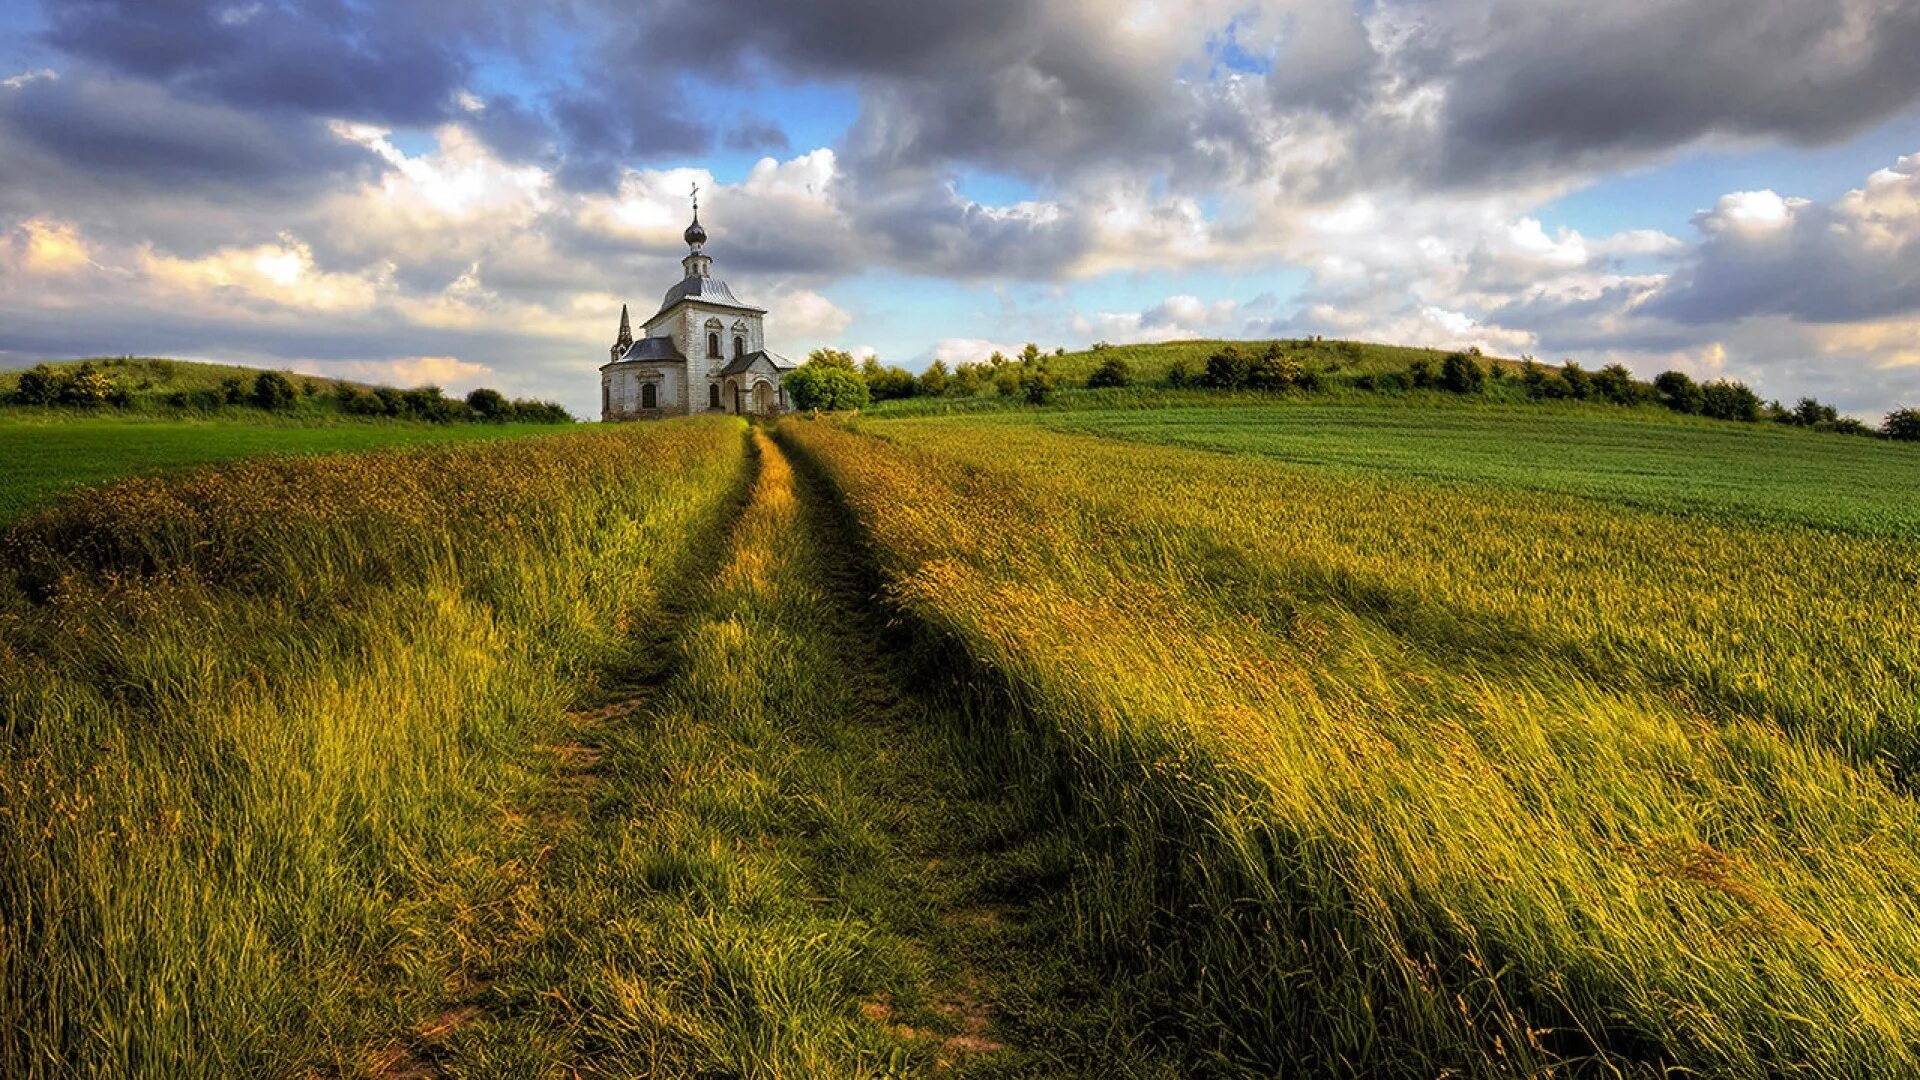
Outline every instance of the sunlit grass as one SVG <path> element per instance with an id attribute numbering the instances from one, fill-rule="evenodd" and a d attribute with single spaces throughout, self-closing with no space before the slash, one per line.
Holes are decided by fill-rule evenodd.
<path id="1" fill-rule="evenodd" d="M 1236 1067 L 1404 1076 L 1692 1071 L 1709 1075 L 1896 1076 L 1920 1070 L 1920 820 L 1905 778 L 1920 761 L 1913 542 L 1651 513 L 1556 495 L 1401 480 L 996 424 L 932 421 L 872 424 L 872 435 L 790 422 L 786 436 L 831 474 L 869 534 L 903 608 L 1006 682 L 1025 717 L 1003 733 L 1020 772 L 1058 787 L 1087 844 L 1072 890 L 1084 946 L 1139 981 L 1144 1007 Z"/>
<path id="2" fill-rule="evenodd" d="M 8 570 L 0 589 L 0 1064 L 5 1075 L 293 1075 L 312 1065 L 351 1073 L 446 996 L 446 982 L 511 937 L 505 921 L 535 852 L 519 807 L 540 784 L 538 746 L 594 673 L 655 610 L 678 541 L 719 511 L 743 461 L 738 422 L 697 421 L 459 448 L 250 461 L 169 478 L 131 480 L 26 516 L 0 540 Z"/>

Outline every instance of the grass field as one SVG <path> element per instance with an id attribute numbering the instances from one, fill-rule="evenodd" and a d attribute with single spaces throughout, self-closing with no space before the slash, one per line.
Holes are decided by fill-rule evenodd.
<path id="1" fill-rule="evenodd" d="M 1173 401 L 1170 407 L 781 422 L 769 431 L 711 418 L 487 444 L 249 460 L 125 482 L 27 514 L 0 537 L 0 1074 L 901 1076 L 1900 1077 L 1920 1072 L 1920 548 L 1908 447 L 1579 407 L 1447 406 L 1412 395 L 1392 402 Z"/>
<path id="2" fill-rule="evenodd" d="M 1920 536 L 1920 446 L 1834 436 L 1773 425 L 1739 425 L 1599 406 L 1461 405 L 1434 396 L 1417 404 L 1288 402 L 1258 405 L 1197 405 L 1147 410 L 1079 411 L 1046 419 L 1047 427 L 1108 437 L 1245 454 L 1307 465 L 1436 481 L 1565 493 L 1651 508 L 1804 524 L 1886 536 Z M 998 422 L 1030 425 L 1032 415 L 1015 413 Z"/>
<path id="3" fill-rule="evenodd" d="M 264 455 L 355 451 L 384 447 L 473 441 L 554 432 L 551 425 L 515 424 L 510 425 L 340 422 L 312 425 L 290 423 L 159 420 L 0 418 L 0 522 L 71 487 L 97 484 L 123 476 Z"/>
<path id="4" fill-rule="evenodd" d="M 1040 424 L 897 420 L 854 433 L 801 425 L 790 436 L 835 477 L 878 549 L 902 608 L 1007 683 L 1018 710 L 1002 720 L 1006 778 L 1062 790 L 1062 812 L 1080 825 L 1084 853 L 1064 898 L 1090 962 L 1114 966 L 1136 989 L 1140 1020 L 1225 1069 L 1352 1075 L 1905 1075 L 1918 1067 L 1920 819 L 1907 783 L 1920 759 L 1920 656 L 1911 637 L 1917 542 L 1661 513 L 1494 485 L 1452 485 L 1047 430 Z M 1509 450 L 1547 454 L 1555 443 L 1512 436 Z"/>

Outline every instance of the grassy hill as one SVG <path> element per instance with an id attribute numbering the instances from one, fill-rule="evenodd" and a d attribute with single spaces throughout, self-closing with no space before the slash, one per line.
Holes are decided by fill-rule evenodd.
<path id="1" fill-rule="evenodd" d="M 1125 362 L 1139 381 L 1149 383 L 1163 382 L 1173 365 L 1183 365 L 1192 372 L 1204 371 L 1208 356 L 1229 345 L 1256 355 L 1270 344 L 1281 344 L 1289 354 L 1326 371 L 1347 376 L 1403 371 L 1420 359 L 1438 365 L 1448 350 L 1323 339 L 1228 340 L 1198 339 L 1147 344 L 1113 345 L 1069 352 L 1048 359 L 1050 370 L 1067 385 L 1083 385 L 1098 365 L 1112 358 Z M 1486 358 L 1483 363 L 1497 363 L 1517 371 L 1521 361 Z"/>
<path id="2" fill-rule="evenodd" d="M 169 405 L 169 397 L 176 394 L 218 395 L 230 380 L 250 388 L 263 368 L 160 358 L 112 357 L 49 362 L 46 366 L 58 372 L 71 373 L 87 366 L 99 371 L 130 393 L 130 406 L 139 411 L 156 412 L 180 407 Z M 342 384 L 372 390 L 373 385 L 283 371 L 302 398 L 328 397 Z M 0 371 L 0 401 L 15 391 L 25 369 Z M 335 408 L 329 403 L 315 403 L 324 408 Z"/>

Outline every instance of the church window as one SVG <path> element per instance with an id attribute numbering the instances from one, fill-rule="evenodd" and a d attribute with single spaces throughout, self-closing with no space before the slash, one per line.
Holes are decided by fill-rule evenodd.
<path id="1" fill-rule="evenodd" d="M 709 332 L 707 335 L 707 356 L 718 358 L 721 354 L 720 343 L 720 335 L 716 332 Z"/>
<path id="2" fill-rule="evenodd" d="M 650 409 L 657 407 L 657 393 L 655 384 L 647 383 L 642 385 L 641 396 L 641 408 Z"/>
<path id="3" fill-rule="evenodd" d="M 603 392 L 603 414 L 610 411 L 611 398 L 609 385 L 604 379 L 602 388 Z"/>
<path id="4" fill-rule="evenodd" d="M 721 408 L 721 391 L 718 383 L 710 384 L 710 408 L 715 409 Z"/>
<path id="5" fill-rule="evenodd" d="M 735 358 L 739 358 L 745 354 L 745 337 L 736 335 L 733 342 L 733 354 Z"/>

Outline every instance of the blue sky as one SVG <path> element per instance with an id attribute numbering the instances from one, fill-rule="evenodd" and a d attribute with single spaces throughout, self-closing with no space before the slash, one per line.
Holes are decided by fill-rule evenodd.
<path id="1" fill-rule="evenodd" d="M 1920 396 L 1920 49 L 1920 6 L 1905 0 L 1685 0 L 1627 7 L 1556 0 L 1196 0 L 1192 3 L 994 0 L 877 5 L 868 0 L 479 1 L 455 7 L 345 0 L 0 2 L 0 366 L 85 354 L 166 354 L 537 394 L 587 412 L 621 301 L 647 312 L 678 275 L 688 185 L 700 183 L 716 273 L 768 309 L 775 347 L 868 349 L 911 368 L 1019 345 L 1317 333 L 1742 378 L 1773 398 L 1817 394 L 1865 417 Z"/>

